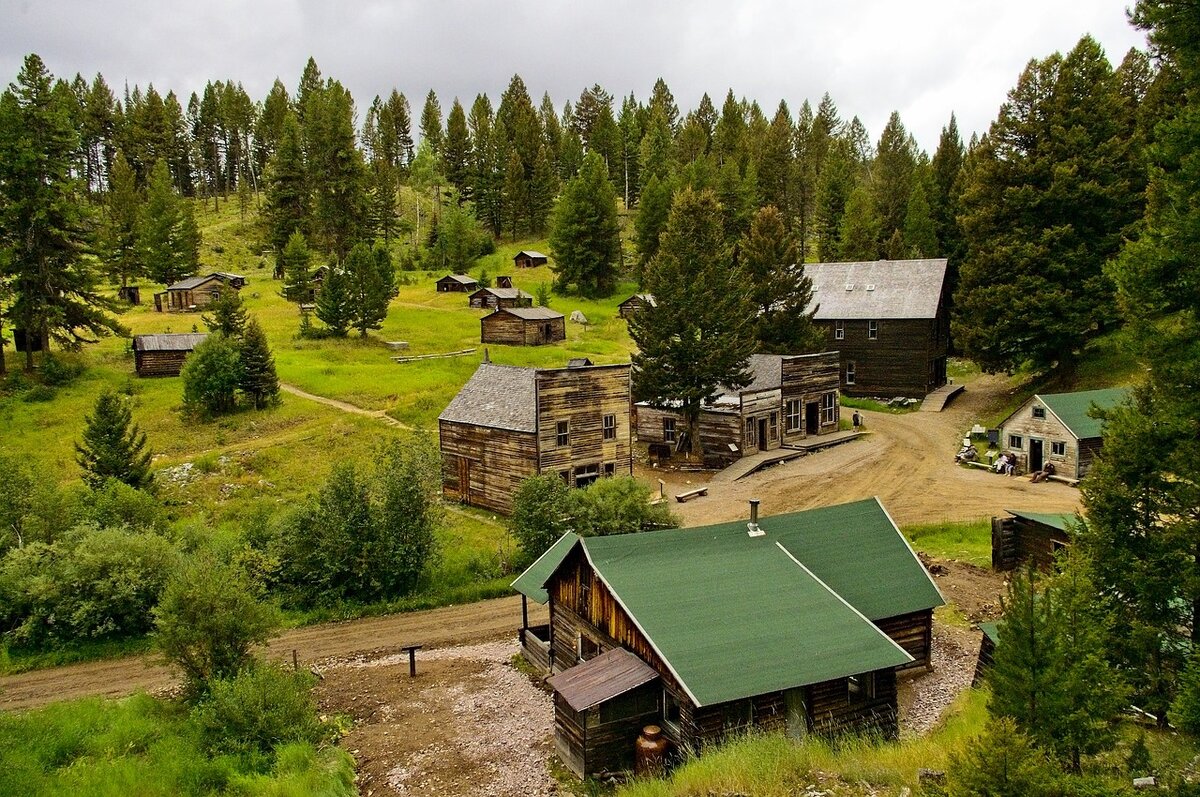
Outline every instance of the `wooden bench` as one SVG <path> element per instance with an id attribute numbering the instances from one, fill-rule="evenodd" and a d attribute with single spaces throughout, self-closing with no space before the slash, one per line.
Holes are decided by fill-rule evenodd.
<path id="1" fill-rule="evenodd" d="M 991 471 L 992 465 L 986 462 L 977 460 L 961 460 L 960 463 L 965 464 L 971 467 L 978 468 Z"/>
<path id="2" fill-rule="evenodd" d="M 1054 481 L 1066 484 L 1073 487 L 1077 487 L 1079 483 L 1079 480 L 1070 477 L 1057 475 L 1049 475 L 1046 480 L 1050 481 Z"/>
<path id="3" fill-rule="evenodd" d="M 678 494 L 674 497 L 678 502 L 682 503 L 700 496 L 706 496 L 708 488 L 706 487 L 701 487 Z"/>

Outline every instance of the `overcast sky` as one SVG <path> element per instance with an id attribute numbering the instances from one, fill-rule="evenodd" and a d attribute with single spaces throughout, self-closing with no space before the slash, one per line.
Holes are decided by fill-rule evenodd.
<path id="1" fill-rule="evenodd" d="M 845 119 L 858 115 L 876 141 L 891 110 L 898 110 L 907 128 L 931 154 L 940 130 L 955 111 L 964 137 L 985 130 L 1029 59 L 1068 50 L 1087 32 L 1097 39 L 1115 65 L 1131 46 L 1145 47 L 1144 35 L 1127 24 L 1125 0 L 697 0 L 693 2 L 642 0 L 543 0 L 343 2 L 308 0 L 164 0 L 136 3 L 101 0 L 0 0 L 0 85 L 14 79 L 27 52 L 37 52 L 57 77 L 102 73 L 119 96 L 125 82 L 176 91 L 185 105 L 189 94 L 215 78 L 240 81 L 254 100 L 261 100 L 277 76 L 293 91 L 308 57 L 314 56 L 324 76 L 340 79 L 354 95 L 361 115 L 373 96 L 397 88 L 407 95 L 417 116 L 427 90 L 434 88 L 446 113 L 456 95 L 467 105 L 482 90 L 496 101 L 514 72 L 522 76 L 536 104 L 547 90 L 558 108 L 595 82 L 618 97 L 632 91 L 644 101 L 657 77 L 665 78 L 683 112 L 694 107 L 706 90 L 719 108 L 727 90 L 759 101 L 770 117 L 782 97 L 795 113 L 806 98 L 815 104 L 828 91 Z"/>

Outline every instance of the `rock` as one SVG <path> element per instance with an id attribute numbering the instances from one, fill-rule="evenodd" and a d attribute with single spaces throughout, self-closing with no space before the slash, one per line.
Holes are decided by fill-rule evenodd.
<path id="1" fill-rule="evenodd" d="M 1155 777 L 1150 776 L 1148 777 L 1139 777 L 1133 779 L 1133 787 L 1138 790 L 1157 789 L 1157 782 Z"/>
<path id="2" fill-rule="evenodd" d="M 570 315 L 570 320 L 575 323 L 579 323 L 585 325 L 589 323 L 585 315 L 580 310 L 573 310 Z"/>

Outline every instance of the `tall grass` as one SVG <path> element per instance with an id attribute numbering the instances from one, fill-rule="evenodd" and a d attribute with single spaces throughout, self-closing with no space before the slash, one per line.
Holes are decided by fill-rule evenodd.
<path id="1" fill-rule="evenodd" d="M 906 525 L 902 531 L 915 549 L 939 558 L 955 560 L 981 567 L 991 567 L 991 531 L 990 520 L 986 518 L 972 521 Z"/>

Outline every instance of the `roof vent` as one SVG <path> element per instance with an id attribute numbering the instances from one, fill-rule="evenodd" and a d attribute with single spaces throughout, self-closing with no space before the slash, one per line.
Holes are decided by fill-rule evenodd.
<path id="1" fill-rule="evenodd" d="M 759 499 L 749 499 L 750 511 L 750 521 L 747 525 L 749 537 L 760 537 L 765 535 L 765 531 L 760 528 L 758 524 L 758 512 L 760 501 Z"/>
<path id="2" fill-rule="evenodd" d="M 851 291 L 855 288 L 853 283 L 846 283 L 845 286 L 845 290 L 847 291 Z"/>
<path id="3" fill-rule="evenodd" d="M 875 284 L 867 284 L 866 286 L 866 290 L 869 291 L 874 291 L 875 289 Z"/>

